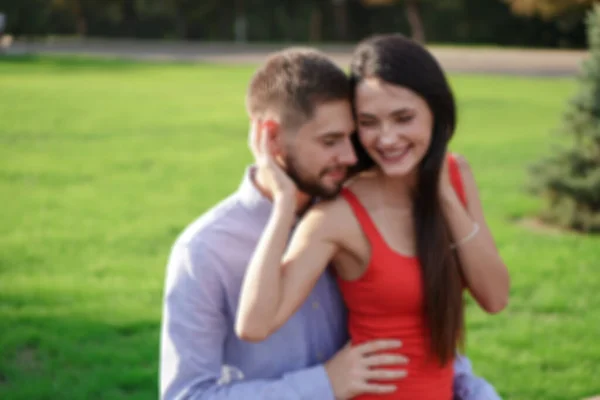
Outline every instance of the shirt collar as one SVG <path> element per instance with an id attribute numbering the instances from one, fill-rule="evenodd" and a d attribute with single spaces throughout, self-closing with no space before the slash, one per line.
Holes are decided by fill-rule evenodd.
<path id="1" fill-rule="evenodd" d="M 269 199 L 260 192 L 256 186 L 253 179 L 256 167 L 255 165 L 251 165 L 246 168 L 241 184 L 238 189 L 237 194 L 242 204 L 254 214 L 267 218 L 269 217 L 272 210 L 273 205 L 270 199 Z"/>
<path id="2" fill-rule="evenodd" d="M 251 165 L 246 168 L 241 184 L 238 189 L 237 194 L 241 202 L 244 206 L 246 208 L 254 214 L 263 218 L 268 219 L 271 213 L 273 206 L 273 202 L 259 191 L 254 182 L 254 174 L 256 169 L 256 165 Z M 312 198 L 310 206 L 314 205 L 318 202 L 318 198 Z"/>

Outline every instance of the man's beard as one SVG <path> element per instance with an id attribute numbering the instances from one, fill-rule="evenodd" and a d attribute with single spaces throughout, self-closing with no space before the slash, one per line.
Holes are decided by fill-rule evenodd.
<path id="1" fill-rule="evenodd" d="M 343 180 L 335 188 L 328 188 L 321 184 L 318 179 L 328 172 L 327 170 L 321 171 L 316 179 L 310 179 L 303 176 L 301 169 L 293 156 L 289 155 L 286 158 L 287 169 L 286 170 L 287 174 L 301 192 L 305 193 L 313 197 L 317 197 L 324 200 L 328 200 L 336 197 L 340 192 L 343 184 Z"/>

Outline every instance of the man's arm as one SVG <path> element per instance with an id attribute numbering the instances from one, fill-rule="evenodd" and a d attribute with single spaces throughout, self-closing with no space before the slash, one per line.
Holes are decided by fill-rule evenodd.
<path id="1" fill-rule="evenodd" d="M 218 259 L 206 249 L 201 250 L 202 257 L 193 257 L 197 265 L 192 265 L 188 249 L 181 247 L 174 250 L 168 265 L 163 310 L 160 369 L 160 391 L 162 400 L 228 400 L 271 399 L 275 400 L 334 399 L 334 395 L 323 365 L 290 373 L 277 380 L 246 380 L 223 384 L 219 383 L 223 363 L 223 347 L 227 330 L 227 320 L 225 312 L 225 294 L 218 273 Z"/>

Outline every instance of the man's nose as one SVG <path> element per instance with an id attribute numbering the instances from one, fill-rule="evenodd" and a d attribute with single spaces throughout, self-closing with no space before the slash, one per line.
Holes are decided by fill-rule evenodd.
<path id="1" fill-rule="evenodd" d="M 348 166 L 356 164 L 358 160 L 351 142 L 348 140 L 338 158 L 339 158 L 340 163 L 341 163 Z"/>

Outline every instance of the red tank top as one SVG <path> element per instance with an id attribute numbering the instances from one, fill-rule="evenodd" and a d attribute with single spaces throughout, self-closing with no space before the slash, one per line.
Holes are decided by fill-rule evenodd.
<path id="1" fill-rule="evenodd" d="M 408 376 L 395 382 L 398 390 L 389 394 L 365 395 L 357 397 L 354 400 L 451 400 L 453 396 L 453 363 L 451 362 L 442 367 L 430 351 L 423 313 L 424 301 L 420 263 L 416 257 L 400 254 L 391 249 L 383 239 L 367 211 L 354 194 L 348 189 L 343 189 L 342 195 L 350 205 L 371 246 L 371 259 L 363 276 L 355 281 L 338 280 L 340 289 L 349 312 L 348 327 L 352 343 L 356 345 L 374 339 L 400 339 L 403 345 L 397 352 L 410 358 L 409 364 L 400 368 L 407 368 Z M 462 202 L 466 205 L 466 198 L 455 157 L 449 157 L 449 168 L 452 184 Z"/>

